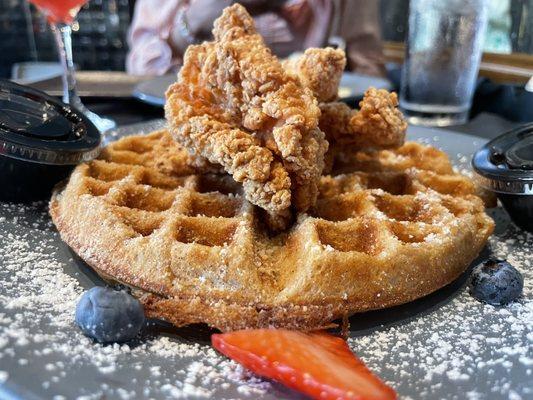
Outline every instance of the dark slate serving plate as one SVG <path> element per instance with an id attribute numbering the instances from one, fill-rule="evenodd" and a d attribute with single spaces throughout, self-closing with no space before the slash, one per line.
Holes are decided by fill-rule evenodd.
<path id="1" fill-rule="evenodd" d="M 151 322 L 139 340 L 128 345 L 102 346 L 84 337 L 73 322 L 74 305 L 83 290 L 104 283 L 62 243 L 47 214 L 47 205 L 42 202 L 28 205 L 0 203 L 0 399 L 70 399 L 203 398 L 296 399 L 304 397 L 277 384 L 259 379 L 214 352 L 208 345 L 210 331 L 202 326 L 175 329 L 163 323 Z M 501 208 L 490 211 L 497 221 L 497 228 L 481 258 L 490 254 L 509 259 L 525 276 L 524 296 L 519 302 L 503 307 L 484 305 L 470 297 L 465 286 L 468 273 L 446 287 L 426 297 L 402 306 L 356 315 L 351 318 L 349 344 L 368 366 L 394 387 L 402 398 L 411 399 L 521 399 L 532 398 L 533 362 L 532 346 L 533 332 L 532 274 L 531 269 L 533 236 L 515 228 Z M 410 127 L 409 139 L 431 144 L 444 149 L 460 169 L 468 169 L 471 154 L 484 143 L 484 139 L 443 130 Z M 124 128 L 107 136 L 108 141 L 127 134 L 150 130 L 162 125 L 160 121 Z"/>

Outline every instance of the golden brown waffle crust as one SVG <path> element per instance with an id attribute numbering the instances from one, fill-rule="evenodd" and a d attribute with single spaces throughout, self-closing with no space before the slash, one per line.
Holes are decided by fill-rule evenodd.
<path id="1" fill-rule="evenodd" d="M 257 225 L 257 211 L 238 194 L 232 194 L 226 199 L 220 194 L 201 193 L 193 183 L 199 178 L 185 167 L 185 161 L 175 162 L 172 171 L 158 166 L 156 144 L 167 139 L 167 132 L 157 132 L 148 136 L 126 138 L 111 146 L 103 155 L 101 160 L 77 167 L 66 187 L 56 188 L 50 204 L 50 214 L 63 240 L 89 265 L 105 278 L 131 286 L 144 305 L 147 316 L 166 320 L 178 326 L 202 322 L 224 331 L 248 328 L 277 327 L 307 330 L 327 327 L 336 319 L 359 312 L 399 305 L 426 295 L 455 280 L 480 252 L 493 228 L 493 221 L 485 214 L 483 205 L 466 178 L 455 174 L 436 162 L 444 171 L 419 170 L 412 165 L 407 168 L 405 154 L 400 158 L 404 164 L 389 162 L 392 156 L 403 151 L 367 155 L 353 162 L 357 172 L 322 178 L 321 195 L 313 213 L 300 215 L 291 232 L 269 239 Z M 193 216 L 194 202 L 206 201 L 236 201 L 238 211 L 233 217 Z M 159 194 L 173 199 L 172 207 L 163 211 L 145 210 L 134 207 L 149 208 L 141 198 L 135 205 L 127 196 L 145 190 L 147 199 Z M 236 227 L 228 243 L 207 243 L 200 228 L 204 227 L 211 232 L 226 223 Z M 386 180 L 392 177 L 395 185 L 400 177 L 408 177 L 409 194 L 388 194 L 383 188 L 396 191 Z M 417 154 L 410 159 L 421 168 L 426 147 L 416 144 L 407 144 L 404 151 Z M 137 142 L 148 148 L 144 160 L 123 149 Z M 183 226 L 192 228 L 199 236 L 191 240 L 190 233 L 182 233 L 177 237 L 171 232 Z M 385 172 L 364 172 L 377 159 Z M 174 178 L 184 171 L 176 182 L 183 186 L 172 188 L 165 175 Z M 178 208 L 185 197 L 195 199 L 189 208 Z M 143 181 L 159 186 L 170 185 L 164 193 Z M 355 198 L 367 196 L 373 199 L 369 204 Z M 381 209 L 357 209 L 377 204 Z M 425 215 L 424 207 L 431 209 L 433 215 Z M 436 214 L 441 220 L 428 223 Z M 442 154 L 428 154 L 437 160 Z M 384 188 L 364 187 L 378 184 Z"/>

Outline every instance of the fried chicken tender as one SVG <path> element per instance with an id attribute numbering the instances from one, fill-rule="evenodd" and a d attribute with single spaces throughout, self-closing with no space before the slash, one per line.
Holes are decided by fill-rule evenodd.
<path id="1" fill-rule="evenodd" d="M 375 148 L 379 149 L 399 147 L 403 144 L 407 125 L 401 113 L 397 108 L 398 103 L 396 94 L 382 89 L 369 88 L 365 93 L 363 99 L 359 104 L 360 110 L 352 110 L 347 104 L 340 102 L 320 103 L 321 114 L 320 125 L 330 142 L 343 145 L 351 145 L 358 149 Z"/>
<path id="2" fill-rule="evenodd" d="M 330 163 L 332 158 L 342 147 L 350 150 L 379 149 L 399 147 L 403 144 L 407 125 L 397 107 L 398 103 L 396 94 L 373 88 L 368 89 L 359 105 L 360 111 L 350 109 L 345 103 L 333 101 L 337 98 L 338 88 L 346 62 L 344 51 L 330 48 L 313 48 L 307 50 L 299 57 L 285 61 L 283 65 L 286 71 L 300 81 L 302 85 L 309 88 L 320 103 L 321 114 L 319 124 L 330 144 L 330 150 L 326 157 L 326 164 Z"/>
<path id="3" fill-rule="evenodd" d="M 407 127 L 407 123 L 402 114 L 398 108 L 398 99 L 396 93 L 387 91 L 383 89 L 376 89 L 371 87 L 365 93 L 363 99 L 359 104 L 360 109 L 351 117 L 350 124 L 355 132 L 364 137 L 368 137 L 368 142 L 373 146 L 383 148 L 398 147 L 403 144 Z"/>
<path id="4" fill-rule="evenodd" d="M 321 115 L 319 125 L 325 133 L 330 145 L 326 158 L 326 171 L 330 170 L 335 158 L 342 152 L 355 152 L 361 150 L 395 148 L 401 146 L 404 142 L 407 124 L 398 108 L 397 94 L 381 89 L 369 88 L 359 104 L 361 110 L 354 110 L 344 103 L 340 102 L 320 103 Z"/>
<path id="5" fill-rule="evenodd" d="M 338 89 L 341 77 L 346 64 L 346 58 L 344 50 L 329 48 L 309 48 L 300 56 L 293 59 L 288 59 L 283 62 L 283 67 L 288 74 L 298 79 L 303 86 L 310 88 L 319 102 L 328 102 L 336 99 L 338 94 Z"/>
<path id="6" fill-rule="evenodd" d="M 318 127 L 319 110 L 317 102 L 310 89 L 304 87 L 284 71 L 279 61 L 265 45 L 260 35 L 256 32 L 253 20 L 242 6 L 236 4 L 225 9 L 222 15 L 215 22 L 213 31 L 214 41 L 189 47 L 185 54 L 184 63 L 176 83 L 170 86 L 166 94 L 165 112 L 171 132 L 176 140 L 194 154 L 220 165 L 238 181 L 243 183 L 246 199 L 266 210 L 270 218 L 270 223 L 280 229 L 287 219 L 290 205 L 298 211 L 305 211 L 315 203 L 319 179 L 324 166 L 324 157 L 328 144 L 323 133 Z"/>

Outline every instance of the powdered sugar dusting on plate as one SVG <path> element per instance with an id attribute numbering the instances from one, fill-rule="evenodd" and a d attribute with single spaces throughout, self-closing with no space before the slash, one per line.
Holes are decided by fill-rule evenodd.
<path id="1" fill-rule="evenodd" d="M 109 398 L 134 399 L 142 397 L 167 398 L 213 398 L 224 392 L 252 398 L 266 394 L 272 385 L 254 376 L 237 364 L 221 356 L 204 341 L 200 344 L 192 340 L 181 340 L 162 335 L 132 344 L 99 345 L 82 335 L 74 322 L 75 306 L 83 290 L 77 278 L 65 272 L 69 266 L 61 252 L 65 250 L 47 215 L 45 204 L 39 203 L 26 206 L 0 203 L 0 214 L 3 220 L 0 230 L 2 241 L 0 245 L 0 278 L 3 284 L 0 293 L 0 383 L 9 382 L 10 377 L 38 376 L 40 382 L 12 381 L 16 384 L 26 386 L 48 398 L 59 395 L 69 398 Z"/>
<path id="2" fill-rule="evenodd" d="M 437 309 L 390 327 L 377 330 L 369 334 L 350 338 L 349 343 L 356 353 L 362 357 L 373 370 L 382 376 L 395 378 L 389 382 L 401 391 L 405 387 L 419 395 L 414 398 L 454 398 L 483 399 L 508 398 L 525 399 L 533 396 L 533 305 L 533 273 L 531 269 L 533 254 L 530 249 L 533 244 L 533 236 L 511 225 L 505 232 L 493 235 L 489 244 L 495 257 L 506 259 L 522 272 L 525 281 L 524 294 L 520 300 L 503 307 L 496 307 L 479 302 L 469 295 L 466 287 L 459 291 L 457 296 Z"/>
<path id="3" fill-rule="evenodd" d="M 9 381 L 10 377 L 27 376 L 38 365 L 40 393 L 50 396 L 61 395 L 67 398 L 85 395 L 87 399 L 105 397 L 125 399 L 144 397 L 165 398 L 210 398 L 217 396 L 260 398 L 285 397 L 288 393 L 280 394 L 279 388 L 250 374 L 237 364 L 222 357 L 203 341 L 199 343 L 189 338 L 162 336 L 144 340 L 139 343 L 102 346 L 83 336 L 74 324 L 73 316 L 76 302 L 83 290 L 77 277 L 67 271 L 62 245 L 50 222 L 43 204 L 25 206 L 0 204 L 0 213 L 6 218 L 0 231 L 4 239 L 0 247 L 0 260 L 3 285 L 0 296 L 0 348 L 1 381 Z M 433 398 L 435 393 L 450 393 L 449 398 L 488 398 L 527 398 L 531 389 L 525 384 L 532 379 L 533 360 L 531 349 L 533 317 L 531 255 L 528 250 L 533 242 L 533 236 L 511 226 L 502 233 L 496 233 L 489 242 L 496 256 L 509 259 L 525 276 L 524 297 L 518 302 L 505 307 L 494 307 L 477 302 L 463 289 L 450 301 L 388 327 L 374 327 L 367 332 L 357 330 L 358 316 L 352 318 L 353 331 L 349 344 L 364 361 L 402 394 L 416 398 Z M 84 380 L 79 382 L 80 376 L 93 378 Z"/>
<path id="4" fill-rule="evenodd" d="M 138 343 L 102 346 L 83 336 L 74 324 L 75 305 L 83 290 L 92 284 L 65 249 L 50 221 L 45 205 L 41 203 L 25 206 L 0 203 L 0 398 L 3 385 L 15 391 L 22 388 L 46 398 L 62 399 L 213 398 L 251 398 L 256 399 L 297 398 L 297 394 L 254 376 L 235 363 L 217 354 L 207 343 L 205 333 L 196 335 L 193 328 L 143 339 Z M 532 397 L 533 363 L 532 345 L 533 337 L 533 272 L 531 268 L 533 237 L 513 226 L 502 211 L 497 210 L 497 230 L 489 242 L 494 255 L 507 259 L 525 275 L 524 295 L 520 301 L 504 307 L 493 307 L 474 300 L 461 285 L 406 306 L 352 317 L 351 348 L 377 373 L 407 399 L 435 398 L 460 399 L 524 399 Z M 446 148 L 446 136 L 441 136 L 438 145 Z M 429 137 L 426 142 L 436 145 Z M 461 154 L 461 161 L 468 159 Z"/>

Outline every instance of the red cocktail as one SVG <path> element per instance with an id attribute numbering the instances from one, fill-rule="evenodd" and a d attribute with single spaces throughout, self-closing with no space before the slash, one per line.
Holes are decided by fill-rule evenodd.
<path id="1" fill-rule="evenodd" d="M 79 11 L 79 9 L 89 0 L 28 0 L 37 6 L 47 17 L 49 23 L 57 23 L 61 22 L 71 24 Z"/>
<path id="2" fill-rule="evenodd" d="M 63 101 L 71 105 L 84 113 L 101 132 L 108 130 L 116 126 L 115 122 L 109 119 L 103 118 L 88 110 L 83 104 L 77 93 L 74 65 L 72 57 L 71 32 L 71 25 L 79 10 L 89 0 L 28 0 L 37 6 L 47 18 L 57 43 L 60 60 L 64 70 L 63 77 Z"/>

